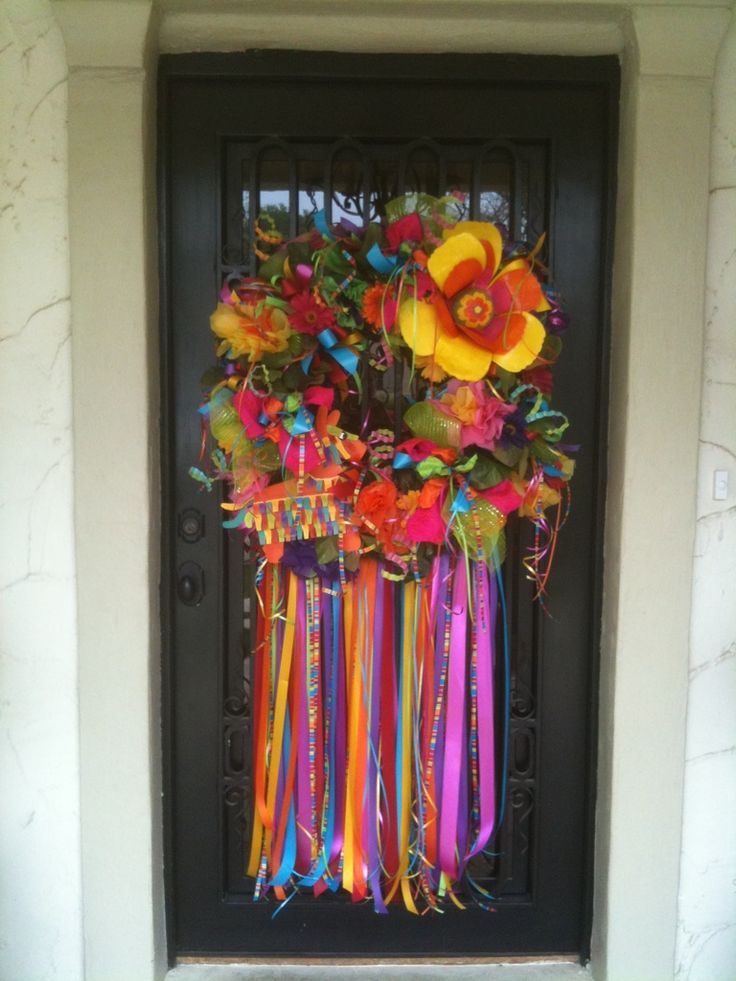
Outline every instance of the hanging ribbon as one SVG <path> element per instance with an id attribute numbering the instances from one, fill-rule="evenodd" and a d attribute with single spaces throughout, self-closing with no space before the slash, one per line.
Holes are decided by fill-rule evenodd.
<path id="1" fill-rule="evenodd" d="M 298 889 L 312 888 L 315 894 L 344 887 L 356 903 L 370 898 L 377 912 L 386 913 L 390 904 L 399 901 L 413 914 L 448 901 L 463 908 L 462 890 L 486 906 L 490 895 L 467 875 L 467 862 L 489 847 L 506 797 L 503 778 L 499 800 L 495 759 L 496 705 L 494 678 L 498 570 L 482 562 L 456 560 L 445 553 L 435 559 L 428 579 L 387 580 L 381 562 L 365 557 L 355 578 L 327 586 L 287 571 L 282 582 L 278 567 L 267 565 L 260 585 L 254 689 L 254 816 L 248 873 L 256 878 L 255 898 L 273 890 L 280 912 Z M 394 639 L 398 638 L 397 658 L 390 655 Z"/>

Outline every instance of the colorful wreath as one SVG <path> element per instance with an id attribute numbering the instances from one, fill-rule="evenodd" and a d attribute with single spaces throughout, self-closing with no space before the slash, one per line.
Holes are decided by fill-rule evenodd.
<path id="1" fill-rule="evenodd" d="M 202 414 L 217 445 L 208 472 L 192 467 L 191 475 L 211 488 L 218 479 L 227 485 L 227 529 L 241 529 L 256 558 L 259 605 L 254 666 L 253 831 L 248 873 L 255 877 L 255 899 L 272 891 L 283 904 L 303 886 L 319 893 L 344 887 L 356 901 L 371 896 L 378 912 L 399 895 L 411 912 L 472 899 L 486 907 L 493 898 L 469 873 L 469 862 L 487 847 L 501 821 L 505 799 L 508 696 L 494 694 L 509 656 L 495 658 L 496 617 L 506 638 L 502 576 L 506 522 L 514 513 L 534 523 L 534 542 L 524 562 L 541 598 L 569 500 L 566 490 L 575 466 L 559 443 L 569 421 L 551 405 L 552 373 L 567 321 L 539 257 L 543 239 L 532 248 L 508 242 L 492 223 L 463 220 L 464 199 L 413 194 L 388 203 L 384 222 L 359 227 L 346 220 L 331 228 L 319 212 L 310 232 L 285 243 L 265 217 L 255 226 L 262 263 L 259 278 L 229 277 L 211 319 L 220 363 L 206 374 Z"/>

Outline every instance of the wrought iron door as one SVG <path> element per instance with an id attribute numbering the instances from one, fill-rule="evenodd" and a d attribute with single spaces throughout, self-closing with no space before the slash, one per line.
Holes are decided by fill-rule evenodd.
<path id="1" fill-rule="evenodd" d="M 261 56 L 173 56 L 162 59 L 161 122 L 164 440 L 164 548 L 166 804 L 168 909 L 172 953 L 331 954 L 362 956 L 381 954 L 587 953 L 591 838 L 593 725 L 602 524 L 602 437 L 605 414 L 606 289 L 617 69 L 610 59 L 568 61 L 454 56 L 411 59 L 272 53 Z M 199 370 L 213 358 L 207 320 L 223 278 L 232 271 L 255 275 L 254 222 L 265 211 L 288 237 L 305 230 L 314 212 L 324 208 L 328 221 L 373 219 L 389 199 L 410 190 L 465 193 L 468 216 L 502 224 L 513 239 L 533 242 L 547 229 L 547 260 L 574 320 L 558 370 L 556 401 L 577 421 L 573 439 L 582 444 L 572 517 L 560 544 L 549 602 L 552 620 L 534 605 L 521 560 L 527 541 L 511 532 L 505 569 L 511 643 L 511 714 L 506 815 L 490 857 L 475 860 L 474 875 L 497 897 L 492 913 L 474 909 L 415 917 L 398 908 L 385 918 L 338 896 L 296 898 L 273 920 L 274 904 L 252 903 L 252 881 L 245 874 L 252 802 L 249 774 L 252 569 L 239 535 L 223 533 L 217 495 L 203 495 L 186 474 L 198 453 L 200 434 L 196 415 Z M 372 394 L 377 410 L 401 400 L 404 382 L 398 375 Z"/>

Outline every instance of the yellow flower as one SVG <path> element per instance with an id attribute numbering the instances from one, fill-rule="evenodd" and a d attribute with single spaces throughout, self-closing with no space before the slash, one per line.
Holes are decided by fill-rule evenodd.
<path id="1" fill-rule="evenodd" d="M 420 369 L 422 377 L 432 382 L 441 382 L 447 378 L 447 373 L 441 368 L 436 363 L 432 356 L 415 356 L 415 366 Z"/>
<path id="2" fill-rule="evenodd" d="M 555 489 L 542 482 L 530 488 L 528 484 L 520 478 L 514 477 L 512 481 L 516 490 L 523 496 L 519 511 L 522 516 L 534 518 L 538 515 L 539 511 L 543 511 L 552 506 L 557 505 L 560 501 L 560 493 Z"/>
<path id="3" fill-rule="evenodd" d="M 399 510 L 412 513 L 419 505 L 419 501 L 420 491 L 416 490 L 409 490 L 404 494 L 399 496 L 396 503 Z"/>
<path id="4" fill-rule="evenodd" d="M 441 397 L 441 401 L 448 406 L 453 415 L 459 419 L 464 423 L 470 425 L 474 424 L 476 413 L 478 408 L 474 393 L 468 386 L 461 386 L 453 393 L 447 393 Z"/>
<path id="5" fill-rule="evenodd" d="M 225 354 L 232 359 L 247 356 L 250 362 L 258 362 L 265 354 L 283 352 L 287 347 L 289 337 L 292 333 L 286 314 L 278 308 L 252 303 L 238 303 L 232 306 L 228 304 L 220 303 L 210 319 L 211 330 L 222 340 L 217 349 L 218 356 Z"/>
<path id="6" fill-rule="evenodd" d="M 461 222 L 444 233 L 445 240 L 429 257 L 426 268 L 438 291 L 430 298 L 409 297 L 401 303 L 398 318 L 402 336 L 417 358 L 433 357 L 440 369 L 460 380 L 477 381 L 487 375 L 493 362 L 509 372 L 519 372 L 533 363 L 541 350 L 545 335 L 543 323 L 531 313 L 548 310 L 549 306 L 528 262 L 524 258 L 514 259 L 501 268 L 502 244 L 500 232 L 491 223 Z"/>

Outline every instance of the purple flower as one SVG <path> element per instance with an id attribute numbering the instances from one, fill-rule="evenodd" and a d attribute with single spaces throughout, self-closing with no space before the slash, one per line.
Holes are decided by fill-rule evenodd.
<path id="1" fill-rule="evenodd" d="M 499 441 L 499 445 L 504 448 L 509 448 L 510 446 L 523 447 L 527 444 L 526 425 L 526 418 L 523 412 L 517 408 L 504 419 L 504 426 Z"/>
<path id="2" fill-rule="evenodd" d="M 320 564 L 317 560 L 315 540 L 293 540 L 285 543 L 284 548 L 283 561 L 284 565 L 292 569 L 295 574 L 307 579 L 316 576 L 323 580 L 332 581 L 339 577 L 339 565 L 337 559 L 331 561 L 325 564 Z"/>

